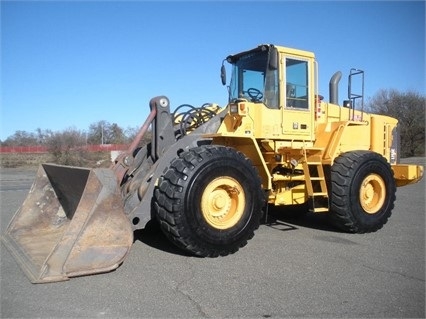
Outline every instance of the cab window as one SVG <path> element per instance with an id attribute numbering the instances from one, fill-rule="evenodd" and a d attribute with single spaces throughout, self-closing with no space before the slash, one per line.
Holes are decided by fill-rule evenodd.
<path id="1" fill-rule="evenodd" d="M 308 109 L 309 105 L 308 100 L 308 62 L 306 61 L 293 59 L 291 58 L 286 58 L 285 70 L 286 78 L 286 107 L 293 108 Z"/>

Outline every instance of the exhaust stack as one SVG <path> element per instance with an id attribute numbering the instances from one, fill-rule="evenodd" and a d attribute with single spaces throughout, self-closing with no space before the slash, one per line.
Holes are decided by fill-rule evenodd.
<path id="1" fill-rule="evenodd" d="M 338 105 L 339 104 L 338 99 L 338 85 L 340 80 L 342 76 L 342 72 L 338 71 L 331 77 L 329 84 L 329 101 L 330 103 Z"/>

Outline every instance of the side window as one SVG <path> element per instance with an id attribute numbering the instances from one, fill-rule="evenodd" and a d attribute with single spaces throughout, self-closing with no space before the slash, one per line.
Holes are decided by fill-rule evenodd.
<path id="1" fill-rule="evenodd" d="M 286 107 L 300 108 L 304 109 L 308 109 L 309 104 L 308 101 L 308 65 L 307 61 L 304 61 L 288 58 L 286 60 Z"/>
<path id="2" fill-rule="evenodd" d="M 275 109 L 279 109 L 279 83 L 278 70 L 267 70 L 265 77 L 265 86 L 264 90 L 265 94 L 264 101 L 265 105 L 269 108 Z"/>

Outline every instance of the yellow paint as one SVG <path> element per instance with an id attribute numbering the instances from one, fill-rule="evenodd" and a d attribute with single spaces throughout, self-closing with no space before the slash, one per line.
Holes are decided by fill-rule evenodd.
<path id="1" fill-rule="evenodd" d="M 201 200 L 201 208 L 203 217 L 208 224 L 214 228 L 223 230 L 228 229 L 236 225 L 240 220 L 244 212 L 245 206 L 245 194 L 242 185 L 232 177 L 226 176 L 215 179 L 208 184 L 203 193 Z"/>
<path id="2" fill-rule="evenodd" d="M 345 152 L 367 150 L 381 154 L 392 165 L 397 187 L 416 182 L 423 177 L 423 167 L 414 165 L 396 165 L 395 150 L 391 151 L 397 120 L 391 117 L 372 114 L 317 100 L 317 64 L 314 53 L 280 46 L 276 46 L 279 53 L 279 108 L 268 108 L 264 103 L 256 103 L 243 99 L 232 101 L 228 108 L 228 113 L 222 122 L 216 134 L 206 135 L 213 143 L 230 146 L 240 151 L 250 158 L 257 169 L 262 180 L 262 187 L 269 192 L 268 202 L 277 205 L 301 204 L 317 194 L 325 193 L 324 198 L 328 195 L 323 183 L 319 191 L 314 189 L 314 184 L 307 169 L 316 163 L 306 163 L 314 155 L 323 166 L 331 166 L 336 158 Z M 307 70 L 307 95 L 293 97 L 287 91 L 286 73 L 287 59 L 302 61 Z M 368 177 L 359 195 L 364 209 L 370 213 L 375 213 L 382 202 L 384 196 L 384 183 L 377 175 Z"/>
<path id="3" fill-rule="evenodd" d="M 391 166 L 394 173 L 394 177 L 396 181 L 396 185 L 399 186 L 404 186 L 410 184 L 412 184 L 417 182 L 423 177 L 424 173 L 424 167 L 419 165 L 415 165 L 397 164 L 398 165 L 393 165 Z"/>
<path id="4" fill-rule="evenodd" d="M 370 174 L 362 181 L 359 195 L 359 199 L 362 207 L 365 212 L 369 214 L 374 214 L 378 212 L 382 207 L 386 197 L 386 186 L 384 181 L 379 175 L 375 174 Z"/>

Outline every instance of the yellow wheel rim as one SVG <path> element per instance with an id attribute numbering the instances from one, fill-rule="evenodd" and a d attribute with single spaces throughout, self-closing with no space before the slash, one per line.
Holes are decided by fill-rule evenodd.
<path id="1" fill-rule="evenodd" d="M 378 212 L 382 207 L 384 203 L 386 195 L 386 188 L 385 184 L 383 180 L 379 175 L 375 174 L 371 174 L 366 177 L 363 181 L 361 185 L 360 194 L 360 202 L 362 207 L 366 213 L 370 214 L 374 214 Z"/>
<path id="2" fill-rule="evenodd" d="M 215 179 L 208 184 L 203 193 L 201 200 L 201 204 L 202 214 L 207 223 L 211 226 L 217 229 L 229 229 L 238 223 L 243 214 L 245 206 L 245 195 L 241 184 L 233 178 L 229 177 L 221 177 Z"/>

